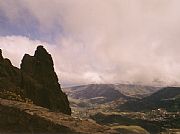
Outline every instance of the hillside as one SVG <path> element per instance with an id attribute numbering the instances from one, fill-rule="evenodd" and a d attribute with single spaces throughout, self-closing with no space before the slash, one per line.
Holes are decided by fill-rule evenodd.
<path id="1" fill-rule="evenodd" d="M 167 87 L 160 90 L 149 96 L 136 101 L 130 101 L 124 104 L 119 106 L 120 111 L 121 110 L 136 111 L 152 110 L 153 109 L 163 108 L 169 111 L 180 111 L 180 88 L 178 87 Z"/>
<path id="2" fill-rule="evenodd" d="M 77 99 L 81 99 L 81 100 L 86 99 L 90 100 L 90 102 L 94 103 L 98 102 L 96 103 L 104 103 L 113 101 L 122 98 L 120 99 L 124 100 L 128 99 L 128 97 L 124 95 L 117 90 L 115 90 L 113 85 L 109 84 L 92 84 L 88 85 L 80 86 L 68 88 L 62 89 L 72 98 Z"/>
<path id="3" fill-rule="evenodd" d="M 87 99 L 92 98 L 96 96 L 103 96 L 107 97 L 109 93 L 109 90 L 113 91 L 110 93 L 115 94 L 121 94 L 121 96 L 137 97 L 144 97 L 153 93 L 159 90 L 162 87 L 157 87 L 141 85 L 125 84 L 90 84 L 88 85 L 75 86 L 73 87 L 63 88 L 64 91 L 72 97 L 74 98 L 83 99 Z M 115 95 L 114 98 L 116 98 L 119 96 Z M 90 93 L 91 94 L 86 94 L 86 93 Z M 120 92 L 117 92 L 118 91 Z"/>
<path id="4" fill-rule="evenodd" d="M 178 133 L 169 133 L 170 131 L 179 132 L 180 132 L 180 122 L 179 124 L 180 118 L 180 114 L 177 112 L 171 113 L 173 112 L 168 112 L 164 110 L 152 110 L 154 111 L 144 112 L 119 112 L 97 113 L 96 114 L 91 116 L 91 118 L 95 120 L 99 124 L 117 128 L 122 128 L 122 125 L 129 126 L 139 126 L 143 128 L 149 132 L 151 134 L 159 134 L 162 132 L 165 134 L 180 134 Z M 134 133 L 132 132 L 131 132 L 132 134 Z"/>
<path id="5" fill-rule="evenodd" d="M 127 96 L 135 97 L 138 98 L 142 98 L 148 96 L 153 93 L 158 91 L 158 90 L 162 88 L 163 87 L 149 86 L 144 85 L 130 84 L 118 84 L 114 85 L 115 89 L 119 91 L 123 94 Z"/>
<path id="6" fill-rule="evenodd" d="M 147 96 L 159 90 L 160 87 L 146 86 L 141 85 L 123 84 L 90 84 L 88 85 L 84 85 L 72 87 L 64 88 L 63 87 L 63 91 L 67 93 L 70 100 L 74 101 L 86 102 L 94 104 L 94 103 L 101 104 L 107 103 L 115 101 L 123 102 L 128 100 L 140 98 Z"/>
<path id="7" fill-rule="evenodd" d="M 54 133 L 81 134 L 88 134 L 92 133 L 97 134 L 95 133 L 102 134 L 116 134 L 117 132 L 112 130 L 108 127 L 104 127 L 95 123 L 93 123 L 87 120 L 81 120 L 62 113 L 53 112 L 45 108 L 31 104 L 21 102 L 2 99 L 0 99 L 0 119 L 1 117 L 0 124 L 0 133 Z"/>

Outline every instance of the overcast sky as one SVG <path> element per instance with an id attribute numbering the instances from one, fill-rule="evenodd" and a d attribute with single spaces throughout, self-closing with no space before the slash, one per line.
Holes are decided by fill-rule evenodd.
<path id="1" fill-rule="evenodd" d="M 93 83 L 128 83 L 153 84 L 180 85 L 180 0 L 0 0 L 0 48 L 3 49 L 3 55 L 11 60 L 14 66 L 19 66 L 24 53 L 28 53 L 33 54 L 38 44 L 42 44 L 52 55 L 54 59 L 55 67 L 57 73 L 59 77 L 60 83 L 64 86 Z"/>

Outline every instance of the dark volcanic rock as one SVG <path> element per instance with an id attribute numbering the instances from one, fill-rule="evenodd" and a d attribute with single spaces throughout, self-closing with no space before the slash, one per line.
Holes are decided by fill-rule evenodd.
<path id="1" fill-rule="evenodd" d="M 21 66 L 21 69 L 14 67 L 11 63 L 9 59 L 4 59 L 2 55 L 2 51 L 0 49 L 0 97 L 3 98 L 12 100 L 16 100 L 25 102 L 26 101 L 30 101 L 37 105 L 41 106 L 57 111 L 67 114 L 71 114 L 71 110 L 69 106 L 69 102 L 66 95 L 62 92 L 59 82 L 58 84 L 58 79 L 54 69 L 53 61 L 51 55 L 42 47 L 44 46 L 38 46 L 34 56 L 29 56 L 31 55 L 26 54 L 23 58 Z"/>
<path id="2" fill-rule="evenodd" d="M 4 59 L 2 55 L 2 51 L 0 51 L 0 97 L 3 98 L 10 99 L 14 99 L 16 100 L 24 98 L 25 101 L 25 99 L 22 92 L 20 88 L 21 78 L 21 74 L 20 70 L 12 65 L 9 59 Z M 17 97 L 18 95 L 22 96 L 18 98 Z"/>
<path id="3" fill-rule="evenodd" d="M 27 74 L 32 78 L 34 82 L 30 81 L 22 80 L 25 82 L 22 84 L 22 88 L 26 89 L 27 93 L 27 97 L 31 99 L 35 104 L 46 107 L 50 109 L 56 110 L 65 113 L 70 114 L 71 112 L 67 98 L 67 96 L 62 92 L 59 82 L 58 84 L 58 79 L 56 74 L 54 70 L 54 66 L 53 61 L 51 55 L 42 47 L 44 46 L 38 46 L 36 51 L 35 52 L 34 56 L 31 56 L 26 54 L 23 58 L 22 62 L 21 67 L 22 72 Z M 36 88 L 32 93 L 33 86 L 35 86 L 31 83 L 36 83 Z"/>
<path id="4" fill-rule="evenodd" d="M 2 51 L 0 48 L 0 61 L 3 60 Z"/>

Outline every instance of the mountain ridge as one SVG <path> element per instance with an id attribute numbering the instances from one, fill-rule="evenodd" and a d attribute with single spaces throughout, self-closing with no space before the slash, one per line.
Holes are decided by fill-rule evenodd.
<path id="1" fill-rule="evenodd" d="M 146 97 L 135 101 L 130 101 L 124 104 L 119 106 L 119 109 L 122 110 L 138 111 L 147 110 L 151 110 L 159 108 L 164 108 L 168 111 L 179 111 L 180 109 L 180 87 L 165 87 L 149 96 Z"/>
<path id="2" fill-rule="evenodd" d="M 160 88 L 161 87 L 145 86 L 141 85 L 125 84 L 89 84 L 87 85 L 83 85 L 71 87 L 63 88 L 63 91 L 67 93 L 70 97 L 77 99 L 89 99 L 95 97 L 99 97 L 103 96 L 106 97 L 110 97 L 111 99 L 110 95 L 113 94 L 114 96 L 112 97 L 114 100 L 120 98 L 120 97 L 124 99 L 133 98 L 135 98 L 144 97 L 153 93 L 159 90 Z M 112 93 L 109 93 L 109 90 L 112 91 Z M 113 99 L 109 100 L 110 101 Z M 106 90 L 107 88 L 108 90 Z M 94 91 L 95 90 L 97 91 Z"/>

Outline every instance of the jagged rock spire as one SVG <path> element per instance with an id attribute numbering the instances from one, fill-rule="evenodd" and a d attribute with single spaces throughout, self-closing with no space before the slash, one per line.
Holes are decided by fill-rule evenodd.
<path id="1" fill-rule="evenodd" d="M 34 57 L 35 57 L 39 60 L 43 60 L 41 59 L 46 60 L 51 60 L 52 61 L 51 55 L 50 55 L 44 47 L 40 45 L 41 46 L 38 46 L 35 52 Z"/>
<path id="2" fill-rule="evenodd" d="M 58 81 L 58 78 L 55 71 L 54 70 L 53 60 L 51 56 L 46 50 L 43 46 L 38 46 L 36 51 L 35 52 L 34 56 L 30 56 L 29 54 L 25 54 L 22 60 L 21 67 L 20 69 L 13 66 L 10 61 L 9 59 L 3 58 L 1 48 L 0 51 L 0 90 L 4 89 L 7 91 L 13 92 L 13 93 L 21 96 L 20 100 L 25 102 L 26 98 L 31 100 L 34 104 L 51 109 L 52 110 L 60 112 L 71 115 L 71 110 L 69 104 L 66 94 L 62 92 L 61 87 Z M 5 96 L 5 98 L 12 98 L 12 96 L 10 93 L 9 96 Z M 19 99 L 16 96 L 15 99 Z M 0 96 L 1 98 L 1 93 Z"/>
<path id="3" fill-rule="evenodd" d="M 60 111 L 67 114 L 71 114 L 71 110 L 69 106 L 69 102 L 66 95 L 62 92 L 60 85 L 58 82 L 58 78 L 54 70 L 54 66 L 52 57 L 51 56 L 46 50 L 43 46 L 38 46 L 33 57 L 27 54 L 24 55 L 21 66 L 21 70 L 32 77 L 32 79 L 36 81 L 41 87 L 41 88 L 35 90 L 35 92 L 32 96 L 32 91 L 31 91 L 33 87 L 24 87 L 29 89 L 27 94 L 33 101 L 34 102 L 39 105 L 42 106 L 52 109 Z"/>

